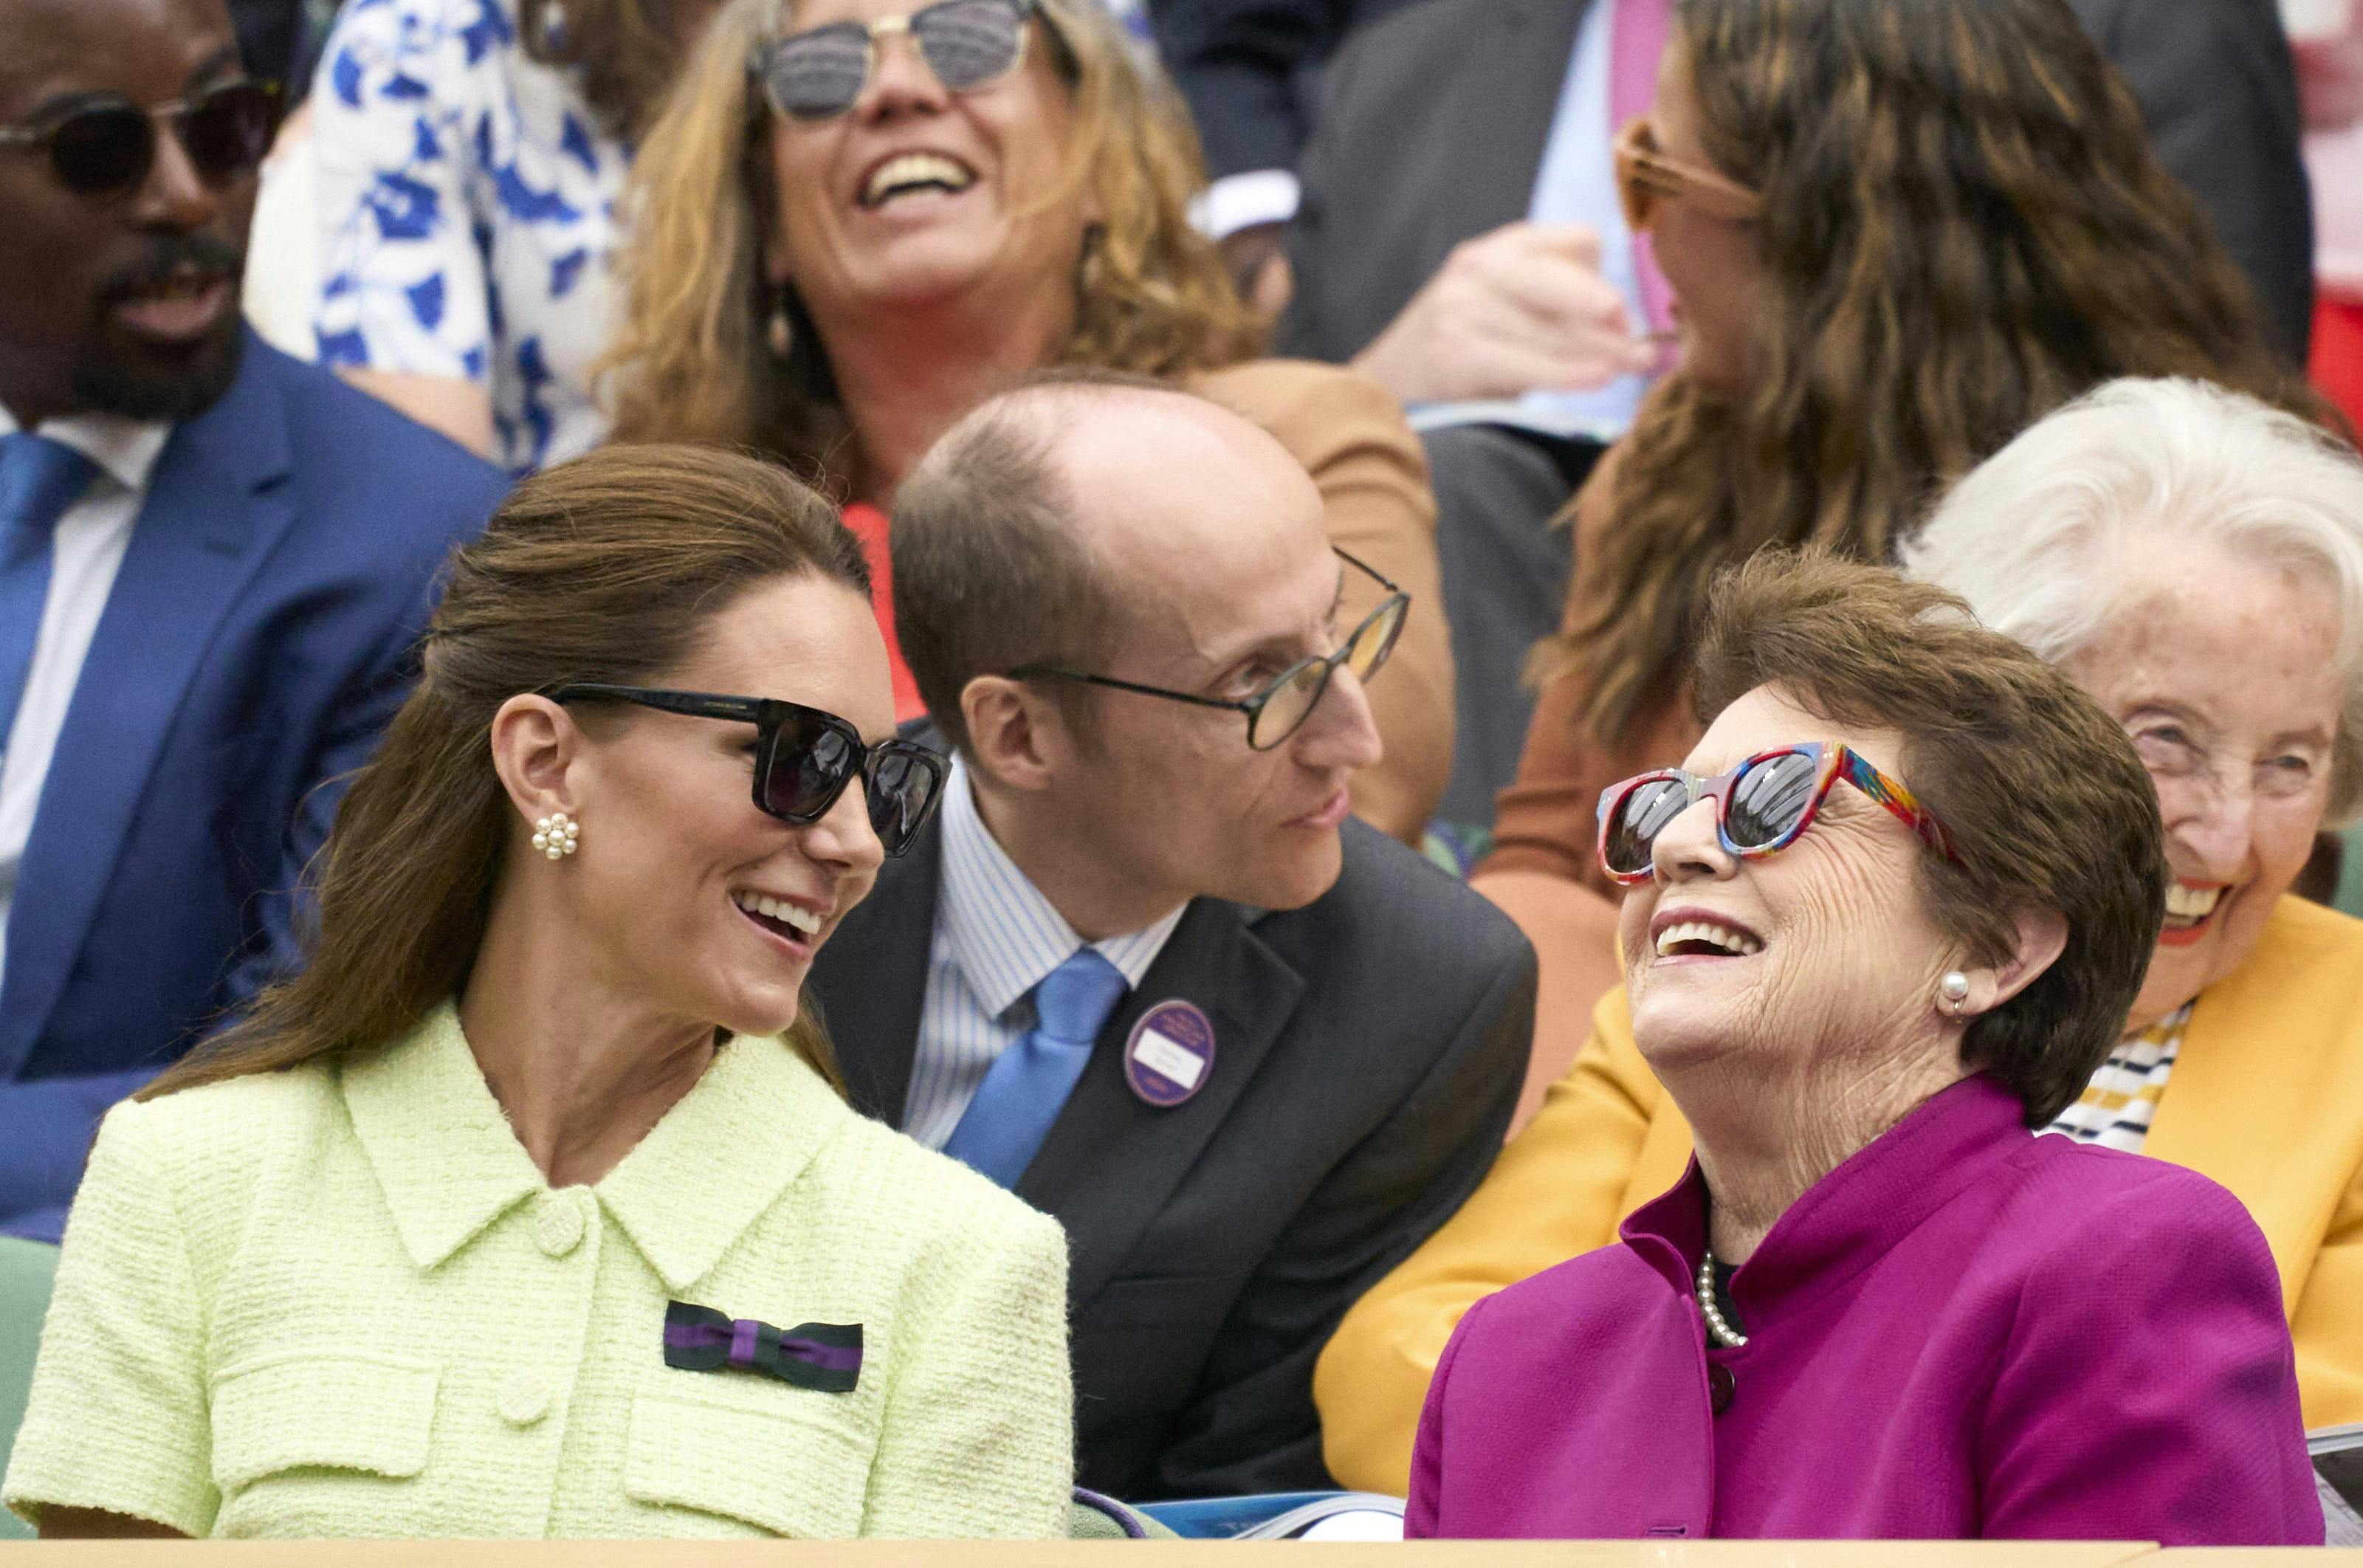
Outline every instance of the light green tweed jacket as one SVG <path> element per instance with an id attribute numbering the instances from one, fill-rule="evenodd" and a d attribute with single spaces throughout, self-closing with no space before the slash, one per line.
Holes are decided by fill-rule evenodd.
<path id="1" fill-rule="evenodd" d="M 638 1147 L 596 1186 L 550 1190 L 513 1135 L 447 1005 L 402 1042 L 347 1062 L 239 1078 L 110 1112 L 72 1214 L 26 1418 L 0 1497 L 35 1523 L 43 1504 L 114 1510 L 202 1537 L 1059 1536 L 1065 1531 L 1072 1466 L 1063 1236 L 1057 1224 L 967 1169 L 852 1111 L 781 1040 L 737 1039 Z M 860 1324 L 865 1350 L 852 1393 L 817 1393 L 748 1369 L 690 1372 L 663 1364 L 664 1314 L 674 1299 L 773 1325 Z"/>

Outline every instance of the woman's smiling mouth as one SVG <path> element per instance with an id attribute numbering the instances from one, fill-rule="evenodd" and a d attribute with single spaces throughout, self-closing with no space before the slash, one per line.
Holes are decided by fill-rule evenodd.
<path id="1" fill-rule="evenodd" d="M 799 904 L 743 888 L 731 894 L 732 901 L 745 918 L 801 958 L 809 959 L 816 951 L 826 921 L 823 914 Z"/>
<path id="2" fill-rule="evenodd" d="M 902 196 L 929 192 L 957 196 L 977 183 L 977 173 L 961 161 L 939 152 L 915 151 L 892 155 L 874 166 L 864 178 L 857 196 L 857 205 L 865 211 L 873 211 Z"/>
<path id="3" fill-rule="evenodd" d="M 2160 945 L 2174 947 L 2193 944 L 2205 934 L 2222 906 L 2223 897 L 2230 889 L 2229 884 L 2193 883 L 2178 878 L 2169 883 L 2167 898 L 2167 912 L 2159 938 Z"/>
<path id="4" fill-rule="evenodd" d="M 1681 909 L 1661 913 L 1651 923 L 1650 939 L 1658 962 L 1702 959 L 1710 960 L 1750 957 L 1763 951 L 1764 941 L 1755 932 L 1737 923 L 1699 909 Z"/>

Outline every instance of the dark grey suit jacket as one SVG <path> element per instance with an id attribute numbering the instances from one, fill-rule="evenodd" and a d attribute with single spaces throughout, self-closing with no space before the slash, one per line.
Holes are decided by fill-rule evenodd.
<path id="1" fill-rule="evenodd" d="M 1354 34 L 1328 68 L 1322 107 L 1300 169 L 1304 201 L 1290 235 L 1296 291 L 1277 339 L 1277 352 L 1344 362 L 1368 345 L 1438 269 L 1455 244 L 1525 217 L 1580 21 L 1592 0 L 1427 0 Z M 2313 235 L 2293 67 L 2274 0 L 2069 0 L 2087 29 L 2126 77 L 2147 113 L 2162 162 L 2193 190 L 2226 250 L 2252 282 L 2277 341 L 2302 363 L 2311 324 Z"/>
<path id="2" fill-rule="evenodd" d="M 1338 884 L 1305 909 L 1267 913 L 1205 897 L 1193 902 L 1139 986 L 1116 1007 L 1077 1086 L 1015 1192 L 1063 1222 L 1068 1233 L 1081 1484 L 1132 1500 L 1329 1486 L 1309 1384 L 1315 1358 L 1346 1307 L 1452 1214 L 1491 1167 L 1517 1095 L 1530 1046 L 1537 966 L 1527 941 L 1492 905 L 1401 845 L 1349 819 Z M 810 980 L 857 1107 L 899 1127 L 912 1073 L 942 862 L 939 829 L 933 825 L 833 934 Z M 1195 1097 L 1171 1110 L 1151 1108 L 1126 1086 L 1121 1055 L 1134 1022 L 1152 1006 L 1179 997 L 1211 1018 L 1218 1044 L 1210 1077 Z"/>

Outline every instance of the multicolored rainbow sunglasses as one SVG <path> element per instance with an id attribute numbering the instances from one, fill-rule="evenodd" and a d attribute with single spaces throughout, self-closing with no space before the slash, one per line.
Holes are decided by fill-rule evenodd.
<path id="1" fill-rule="evenodd" d="M 1758 752 L 1726 773 L 1706 779 L 1680 769 L 1655 770 L 1604 789 L 1599 804 L 1598 853 L 1603 869 L 1618 884 L 1634 886 L 1652 877 L 1654 842 L 1660 830 L 1703 797 L 1716 802 L 1718 840 L 1725 851 L 1741 860 L 1765 857 L 1791 845 L 1811 827 L 1831 788 L 1842 778 L 1901 819 L 1922 843 L 1957 865 L 1962 862 L 1948 832 L 1900 782 L 1880 771 L 1849 747 L 1835 742 L 1807 742 Z"/>

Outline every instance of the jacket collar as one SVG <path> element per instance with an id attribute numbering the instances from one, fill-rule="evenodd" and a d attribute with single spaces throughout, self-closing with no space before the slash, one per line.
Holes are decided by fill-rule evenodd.
<path id="1" fill-rule="evenodd" d="M 723 1047 L 700 1080 L 592 1191 L 671 1291 L 683 1291 L 703 1276 L 845 1126 L 851 1114 L 826 1084 L 779 1038 L 740 1037 Z M 409 1258 L 422 1272 L 438 1266 L 520 1202 L 549 1190 L 489 1089 L 448 1000 L 402 1040 L 351 1061 L 341 1072 L 342 1096 Z"/>
<path id="2" fill-rule="evenodd" d="M 1929 1098 L 1806 1191 L 1777 1221 L 1751 1258 L 1732 1275 L 1735 1300 L 1750 1331 L 1805 1307 L 1870 1265 L 1943 1207 L 2030 1140 L 2018 1096 L 2000 1081 L 1982 1073 L 1962 1080 Z M 1704 1244 L 1706 1186 L 1694 1156 L 1681 1184 L 1627 1218 L 1618 1233 L 1679 1292 L 1692 1291 Z"/>

